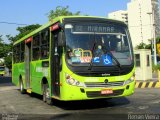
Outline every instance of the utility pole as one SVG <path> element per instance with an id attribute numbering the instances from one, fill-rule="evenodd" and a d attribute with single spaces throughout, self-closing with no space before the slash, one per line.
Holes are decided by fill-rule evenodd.
<path id="1" fill-rule="evenodd" d="M 149 15 L 150 19 L 150 33 L 151 31 L 150 36 L 150 40 L 149 40 L 151 43 L 151 54 L 153 55 L 154 54 L 154 50 L 152 49 L 154 49 L 153 38 L 153 33 L 152 35 L 153 31 L 152 18 L 152 12 L 148 12 L 147 14 Z"/>
<path id="2" fill-rule="evenodd" d="M 155 20 L 154 9 L 152 7 L 152 14 L 153 28 L 153 34 L 154 48 L 154 65 L 157 65 L 157 58 L 156 45 L 156 38 L 155 31 L 156 33 L 155 28 Z"/>
<path id="3" fill-rule="evenodd" d="M 156 30 L 155 26 L 156 28 L 155 23 L 155 15 L 154 11 L 155 13 L 154 8 L 152 5 L 152 12 L 146 13 L 150 15 L 150 18 L 152 17 L 152 23 L 151 27 L 152 25 L 151 30 L 151 35 L 153 32 L 153 41 L 152 38 L 152 34 L 151 36 L 152 46 L 152 50 L 154 58 L 154 65 L 157 65 L 157 57 L 156 44 L 156 36 L 155 31 L 156 33 L 155 28 Z M 150 19 L 150 23 L 151 23 L 151 19 Z"/>

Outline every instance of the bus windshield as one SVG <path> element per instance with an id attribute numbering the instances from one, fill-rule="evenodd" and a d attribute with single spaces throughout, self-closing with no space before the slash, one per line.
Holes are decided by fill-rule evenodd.
<path id="1" fill-rule="evenodd" d="M 128 37 L 128 32 L 125 26 L 118 24 L 97 24 L 81 24 L 73 23 L 71 24 L 66 24 L 65 26 L 66 46 L 67 57 L 66 59 L 68 63 L 69 64 L 73 66 L 88 66 L 92 64 L 92 66 L 111 66 L 119 64 L 122 65 L 131 65 L 133 61 L 133 59 L 131 47 L 131 41 L 129 35 Z"/>

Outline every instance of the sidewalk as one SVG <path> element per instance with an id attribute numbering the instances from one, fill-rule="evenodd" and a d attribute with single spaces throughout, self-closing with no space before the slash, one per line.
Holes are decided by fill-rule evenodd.
<path id="1" fill-rule="evenodd" d="M 141 81 L 136 81 L 135 89 L 136 88 L 160 88 L 160 80 L 159 82 L 157 72 L 154 72 L 152 76 L 152 79 L 151 80 Z"/>

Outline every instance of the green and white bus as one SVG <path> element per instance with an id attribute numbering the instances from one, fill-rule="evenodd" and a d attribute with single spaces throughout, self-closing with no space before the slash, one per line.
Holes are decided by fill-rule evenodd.
<path id="1" fill-rule="evenodd" d="M 13 83 L 20 87 L 21 94 L 26 92 L 31 93 L 33 92 L 38 94 L 43 95 L 43 100 L 49 104 L 52 102 L 52 98 L 64 101 L 83 100 L 91 99 L 110 98 L 130 95 L 134 93 L 134 88 L 135 84 L 134 73 L 135 68 L 134 63 L 134 59 L 132 45 L 130 37 L 128 30 L 127 25 L 122 22 L 114 20 L 99 17 L 83 16 L 61 16 L 54 19 L 45 25 L 42 26 L 14 43 L 13 50 L 12 78 Z"/>

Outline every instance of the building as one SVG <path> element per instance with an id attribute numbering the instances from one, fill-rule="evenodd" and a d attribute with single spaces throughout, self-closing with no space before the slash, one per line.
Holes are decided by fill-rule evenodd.
<path id="1" fill-rule="evenodd" d="M 130 33 L 132 40 L 133 46 L 135 47 L 141 43 L 150 44 L 153 39 L 153 23 L 156 27 L 156 36 L 158 36 L 160 30 L 159 19 L 159 15 L 158 0 L 131 0 L 127 5 L 127 10 L 125 11 L 122 10 L 110 13 L 108 15 L 109 18 L 120 20 L 125 22 L 126 21 L 127 21 Z M 127 19 L 125 20 L 123 15 L 126 13 Z"/>
<path id="2" fill-rule="evenodd" d="M 158 0 L 152 0 L 152 12 L 154 12 L 155 28 L 156 28 L 155 31 L 156 37 L 159 36 L 160 36 L 160 14 L 159 7 L 160 1 Z"/>
<path id="3" fill-rule="evenodd" d="M 127 11 L 121 10 L 117 11 L 116 11 L 108 14 L 108 17 L 114 19 L 122 21 L 126 23 L 127 25 L 128 23 L 128 15 Z"/>
<path id="4" fill-rule="evenodd" d="M 134 48 L 135 47 L 139 44 L 143 42 L 143 43 L 148 44 L 151 42 L 152 41 L 150 41 L 153 36 L 152 18 L 152 7 L 151 0 L 131 0 L 130 4 L 129 2 L 127 7 L 128 9 L 128 21 L 129 29 L 131 36 L 133 44 Z"/>

